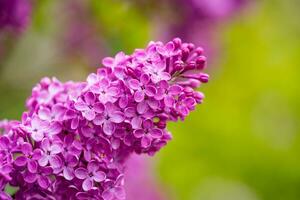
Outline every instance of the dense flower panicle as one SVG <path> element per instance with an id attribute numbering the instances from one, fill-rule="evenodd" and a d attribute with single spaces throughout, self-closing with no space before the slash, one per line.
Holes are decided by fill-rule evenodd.
<path id="1" fill-rule="evenodd" d="M 85 82 L 78 83 L 72 82 L 62 83 L 56 79 L 43 78 L 38 85 L 33 88 L 31 97 L 26 102 L 28 110 L 24 112 L 21 121 L 5 122 L 1 124 L 4 134 L 0 138 L 0 174 L 0 188 L 2 192 L 7 183 L 20 188 L 14 196 L 18 199 L 25 198 L 35 195 L 48 199 L 65 199 L 68 193 L 68 199 L 87 199 L 118 200 L 125 199 L 124 182 L 124 169 L 127 159 L 132 153 L 153 155 L 171 139 L 171 134 L 166 130 L 167 121 L 183 120 L 203 99 L 203 94 L 195 90 L 199 85 L 208 81 L 208 75 L 201 72 L 205 66 L 206 58 L 202 55 L 203 50 L 189 43 L 182 43 L 180 39 L 176 38 L 166 44 L 159 42 L 150 42 L 146 49 L 137 49 L 131 56 L 120 52 L 115 57 L 102 59 L 104 67 L 98 69 L 97 73 L 90 74 Z"/>

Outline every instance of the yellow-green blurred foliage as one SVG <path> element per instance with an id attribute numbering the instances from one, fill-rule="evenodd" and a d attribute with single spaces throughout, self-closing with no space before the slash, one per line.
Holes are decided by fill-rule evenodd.
<path id="1" fill-rule="evenodd" d="M 205 103 L 196 110 L 183 124 L 172 124 L 171 129 L 174 134 L 174 141 L 160 154 L 161 160 L 159 169 L 162 177 L 166 184 L 171 186 L 178 199 L 205 200 L 254 200 L 258 199 L 269 200 L 293 200 L 300 199 L 300 101 L 299 97 L 300 86 L 299 82 L 300 62 L 300 31 L 299 14 L 297 10 L 300 2 L 292 1 L 270 1 L 257 1 L 257 5 L 242 16 L 238 16 L 232 24 L 220 30 L 219 38 L 223 45 L 220 58 L 216 58 L 218 63 L 211 70 L 211 82 L 203 88 L 206 95 Z"/>

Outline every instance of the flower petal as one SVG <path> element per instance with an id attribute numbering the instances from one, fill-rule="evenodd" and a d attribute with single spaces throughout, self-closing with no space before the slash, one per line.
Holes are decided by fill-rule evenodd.
<path id="1" fill-rule="evenodd" d="M 36 149 L 33 151 L 32 158 L 33 160 L 37 160 L 41 158 L 43 154 L 43 151 L 40 149 Z"/>
<path id="2" fill-rule="evenodd" d="M 84 180 L 82 184 L 82 187 L 84 191 L 88 191 L 92 189 L 93 187 L 93 180 L 90 178 L 88 178 Z"/>
<path id="3" fill-rule="evenodd" d="M 110 189 L 106 190 L 102 193 L 102 198 L 105 200 L 114 200 L 114 194 L 112 190 Z"/>
<path id="4" fill-rule="evenodd" d="M 94 128 L 93 130 L 92 128 L 88 126 L 85 126 L 81 128 L 81 131 L 84 136 L 88 138 L 93 136 L 94 132 Z"/>
<path id="5" fill-rule="evenodd" d="M 88 84 L 91 85 L 95 84 L 98 80 L 98 76 L 94 73 L 92 73 L 88 75 L 87 80 Z"/>
<path id="6" fill-rule="evenodd" d="M 173 107 L 175 102 L 175 99 L 174 98 L 170 96 L 166 96 L 164 99 L 164 102 L 167 107 Z"/>
<path id="7" fill-rule="evenodd" d="M 122 96 L 121 98 L 120 96 L 119 103 L 120 108 L 126 108 L 126 107 L 128 104 L 128 97 L 126 96 Z"/>
<path id="8" fill-rule="evenodd" d="M 98 163 L 96 161 L 92 161 L 90 163 L 89 161 L 87 168 L 89 173 L 90 172 L 94 172 L 99 169 Z"/>
<path id="9" fill-rule="evenodd" d="M 141 101 L 143 102 L 138 103 L 137 107 L 137 111 L 139 114 L 143 114 L 147 112 L 149 108 L 147 102 L 145 101 Z"/>
<path id="10" fill-rule="evenodd" d="M 124 113 L 126 117 L 131 118 L 135 116 L 136 114 L 136 109 L 133 107 L 127 107 L 126 109 L 125 107 Z"/>
<path id="11" fill-rule="evenodd" d="M 133 129 L 137 129 L 141 128 L 142 124 L 142 118 L 138 116 L 134 117 L 131 121 L 131 124 Z"/>
<path id="12" fill-rule="evenodd" d="M 81 168 L 77 168 L 75 171 L 75 176 L 79 179 L 86 179 L 84 178 L 88 177 L 88 173 L 87 169 L 80 167 Z"/>
<path id="13" fill-rule="evenodd" d="M 132 79 L 128 81 L 128 84 L 130 88 L 134 90 L 138 90 L 140 88 L 140 84 L 138 80 L 134 79 Z"/>
<path id="14" fill-rule="evenodd" d="M 145 95 L 143 91 L 136 91 L 134 95 L 134 99 L 136 102 L 140 102 L 144 100 Z"/>
<path id="15" fill-rule="evenodd" d="M 159 128 L 155 128 L 151 130 L 150 131 L 150 135 L 154 138 L 160 138 L 164 135 L 163 134 L 162 130 L 158 129 Z"/>
<path id="16" fill-rule="evenodd" d="M 112 113 L 110 117 L 112 118 L 110 120 L 115 123 L 122 123 L 120 122 L 124 121 L 124 114 L 122 113 L 123 112 L 117 111 L 113 113 Z"/>
<path id="17" fill-rule="evenodd" d="M 111 122 L 108 121 L 104 122 L 103 126 L 103 130 L 105 134 L 109 136 L 113 134 L 115 130 L 115 125 Z"/>
<path id="18" fill-rule="evenodd" d="M 48 138 L 44 138 L 41 143 L 41 145 L 42 149 L 46 151 L 50 149 L 50 142 Z"/>
<path id="19" fill-rule="evenodd" d="M 49 159 L 49 162 L 51 166 L 55 169 L 56 168 L 60 168 L 62 165 L 62 161 L 59 156 L 55 155 L 53 157 L 52 155 Z"/>
<path id="20" fill-rule="evenodd" d="M 31 173 L 27 171 L 28 172 L 25 172 L 23 176 L 24 176 L 24 178 L 25 182 L 30 183 L 34 183 L 37 179 L 37 175 L 33 173 Z"/>
<path id="21" fill-rule="evenodd" d="M 141 129 L 137 129 L 139 130 L 134 130 L 133 134 L 136 138 L 140 138 L 144 135 L 144 131 Z"/>
<path id="22" fill-rule="evenodd" d="M 119 89 L 116 87 L 110 87 L 107 91 L 107 95 L 112 96 L 113 97 L 118 96 L 119 92 Z"/>
<path id="23" fill-rule="evenodd" d="M 50 126 L 48 130 L 47 129 L 47 133 L 51 136 L 56 135 L 62 131 L 62 125 L 58 122 L 53 122 Z"/>
<path id="24" fill-rule="evenodd" d="M 21 147 L 22 154 L 23 153 L 25 154 L 23 155 L 28 155 L 32 152 L 32 148 L 31 144 L 30 144 L 26 142 L 24 142 Z"/>
<path id="25" fill-rule="evenodd" d="M 145 137 L 142 137 L 141 142 L 141 146 L 144 148 L 148 148 L 151 144 L 151 138 L 147 136 L 143 136 Z"/>
<path id="26" fill-rule="evenodd" d="M 97 171 L 92 174 L 94 175 L 93 178 L 96 182 L 101 182 L 105 180 L 106 178 L 106 174 L 104 172 L 100 171 Z"/>
<path id="27" fill-rule="evenodd" d="M 87 105 L 93 105 L 96 99 L 95 95 L 91 92 L 87 92 L 84 96 L 84 101 L 85 101 Z"/>
<path id="28" fill-rule="evenodd" d="M 146 86 L 145 88 L 145 92 L 147 96 L 152 97 L 157 93 L 157 91 L 155 87 L 153 86 Z"/>
<path id="29" fill-rule="evenodd" d="M 73 129 L 73 130 L 78 128 L 79 122 L 79 118 L 77 117 L 73 119 L 72 118 L 71 125 L 71 129 Z"/>
<path id="30" fill-rule="evenodd" d="M 20 156 L 16 158 L 14 162 L 15 165 L 20 166 L 25 166 L 27 162 L 27 159 L 29 159 L 25 156 Z"/>
<path id="31" fill-rule="evenodd" d="M 38 142 L 42 141 L 44 137 L 44 133 L 41 131 L 37 131 L 39 132 L 33 132 L 31 135 L 32 139 L 37 142 Z"/>
<path id="32" fill-rule="evenodd" d="M 62 144 L 60 143 L 53 143 L 55 144 L 51 145 L 50 149 L 51 153 L 51 155 L 61 153 L 63 148 L 62 149 Z"/>
<path id="33" fill-rule="evenodd" d="M 106 57 L 102 60 L 102 64 L 106 67 L 109 67 L 113 65 L 114 61 L 114 58 L 110 57 Z"/>
<path id="34" fill-rule="evenodd" d="M 147 74 L 142 74 L 140 78 L 141 83 L 144 85 L 148 84 L 150 81 L 150 76 Z"/>
<path id="35" fill-rule="evenodd" d="M 143 128 L 145 129 L 149 129 L 153 127 L 153 121 L 149 119 L 147 119 L 143 121 Z"/>
<path id="36" fill-rule="evenodd" d="M 83 156 L 84 154 L 84 158 L 88 163 L 91 159 L 91 155 L 92 156 L 90 151 L 86 150 L 85 149 Z"/>
<path id="37" fill-rule="evenodd" d="M 43 120 L 50 121 L 51 119 L 51 113 L 50 109 L 42 107 L 43 108 L 39 109 L 38 114 L 39 118 Z"/>
<path id="38" fill-rule="evenodd" d="M 37 171 L 38 166 L 37 162 L 33 160 L 29 160 L 27 164 L 28 171 L 32 173 L 36 173 Z"/>
<path id="39" fill-rule="evenodd" d="M 74 106 L 76 110 L 80 111 L 84 111 L 88 109 L 88 107 L 85 102 L 81 101 L 79 101 L 75 103 Z"/>
<path id="40" fill-rule="evenodd" d="M 87 120 L 91 121 L 95 119 L 96 115 L 94 111 L 89 109 L 89 110 L 84 111 L 83 114 L 83 118 L 84 116 Z"/>
<path id="41" fill-rule="evenodd" d="M 50 186 L 50 181 L 48 177 L 46 176 L 39 176 L 37 180 L 39 185 L 41 188 L 46 189 Z"/>
<path id="42" fill-rule="evenodd" d="M 38 161 L 39 165 L 43 167 L 47 165 L 49 160 L 47 155 L 43 155 Z"/>
<path id="43" fill-rule="evenodd" d="M 102 125 L 103 124 L 105 120 L 104 115 L 97 115 L 93 121 L 94 124 L 97 125 Z"/>
<path id="44" fill-rule="evenodd" d="M 72 168 L 67 167 L 63 169 L 63 175 L 65 179 L 70 181 L 71 180 L 74 178 L 74 170 L 73 172 Z"/>
<path id="45" fill-rule="evenodd" d="M 183 88 L 180 86 L 178 85 L 174 85 L 170 87 L 169 90 L 169 94 L 174 95 L 178 95 L 182 92 Z"/>
<path id="46" fill-rule="evenodd" d="M 9 147 L 6 145 L 10 144 L 10 142 L 7 136 L 2 136 L 1 134 L 0 141 L 0 148 L 2 149 L 6 149 Z"/>
<path id="47" fill-rule="evenodd" d="M 104 105 L 102 103 L 98 102 L 99 103 L 95 103 L 93 106 L 95 112 L 98 113 L 103 113 L 105 109 Z"/>

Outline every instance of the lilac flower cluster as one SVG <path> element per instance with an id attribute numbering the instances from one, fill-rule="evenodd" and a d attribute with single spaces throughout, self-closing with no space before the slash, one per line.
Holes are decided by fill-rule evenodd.
<path id="1" fill-rule="evenodd" d="M 150 42 L 146 49 L 138 49 L 131 55 L 125 55 L 122 51 L 113 58 L 110 57 L 103 59 L 103 67 L 98 69 L 97 73 L 90 74 L 85 82 L 70 82 L 62 83 L 56 79 L 45 78 L 32 90 L 32 94 L 26 103 L 28 110 L 23 113 L 21 121 L 2 122 L 0 128 L 3 132 L 0 138 L 0 190 L 1 199 L 12 199 L 4 192 L 7 184 L 20 188 L 14 195 L 14 199 L 70 199 L 84 199 L 117 200 L 125 199 L 124 182 L 124 170 L 127 158 L 134 153 L 144 153 L 152 155 L 165 145 L 172 138 L 166 127 L 168 121 L 183 120 L 203 99 L 203 94 L 195 90 L 200 84 L 208 81 L 208 75 L 201 72 L 205 68 L 206 59 L 203 55 L 203 50 L 189 43 L 182 43 L 180 39 L 176 38 L 166 44 L 159 42 Z"/>

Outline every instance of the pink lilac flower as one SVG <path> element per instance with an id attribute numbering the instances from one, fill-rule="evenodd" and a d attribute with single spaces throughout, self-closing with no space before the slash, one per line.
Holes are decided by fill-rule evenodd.
<path id="1" fill-rule="evenodd" d="M 183 89 L 181 86 L 177 85 L 169 86 L 169 84 L 165 81 L 161 81 L 160 84 L 160 86 L 154 98 L 157 100 L 163 100 L 164 103 L 166 107 L 171 107 L 175 104 L 173 103 L 177 100 L 175 98 L 181 93 Z"/>
<path id="2" fill-rule="evenodd" d="M 59 104 L 56 104 L 50 109 L 46 107 L 41 107 L 38 112 L 38 114 L 39 118 L 45 121 L 51 122 L 56 121 L 62 121 L 64 115 L 66 111 L 66 108 Z"/>
<path id="3" fill-rule="evenodd" d="M 27 165 L 27 167 L 28 171 L 32 173 L 36 173 L 38 167 L 38 163 L 37 161 L 41 158 L 43 153 L 41 149 L 38 149 L 38 148 L 33 151 L 32 145 L 29 143 L 26 142 L 21 145 L 21 149 L 22 155 L 19 156 L 15 159 L 14 164 L 18 166 L 23 166 Z"/>
<path id="4" fill-rule="evenodd" d="M 50 142 L 48 138 L 44 138 L 41 143 L 41 148 L 43 151 L 43 153 L 41 157 L 38 161 L 39 165 L 43 167 L 48 165 L 49 162 L 50 166 L 54 168 L 54 169 L 57 168 L 61 167 L 62 161 L 58 154 L 62 152 L 62 148 L 60 143 L 56 143 L 50 144 Z"/>
<path id="5" fill-rule="evenodd" d="M 118 88 L 111 85 L 108 79 L 104 78 L 97 83 L 98 84 L 93 85 L 90 89 L 93 93 L 98 95 L 98 97 L 99 101 L 103 103 L 112 102 L 112 103 L 116 102 L 118 98 L 117 98 L 119 93 L 119 89 Z"/>
<path id="6" fill-rule="evenodd" d="M 96 114 L 99 114 L 103 112 L 104 110 L 105 109 L 103 104 L 99 102 L 96 102 L 96 98 L 95 94 L 91 92 L 87 92 L 83 97 L 84 98 L 80 98 L 74 105 L 77 110 L 82 112 L 83 117 L 90 121 L 94 120 L 96 116 Z"/>
<path id="7" fill-rule="evenodd" d="M 68 135 L 64 136 L 62 146 L 62 152 L 64 157 L 68 157 L 68 155 L 73 155 L 78 157 L 81 153 L 82 149 L 81 143 L 77 140 L 74 137 L 76 136 L 68 134 L 70 135 Z"/>
<path id="8" fill-rule="evenodd" d="M 30 183 L 37 183 L 43 189 L 45 189 L 49 187 L 51 182 L 49 175 L 51 175 L 53 170 L 51 167 L 45 166 L 47 167 L 40 167 L 36 173 L 32 173 L 28 171 L 25 171 L 23 175 L 24 177 L 25 182 Z"/>
<path id="9" fill-rule="evenodd" d="M 98 69 L 97 73 L 89 75 L 85 82 L 69 82 L 63 83 L 54 78 L 43 78 L 39 84 L 33 88 L 32 93 L 26 103 L 27 111 L 23 113 L 21 121 L 5 121 L 0 123 L 1 134 L 0 139 L 0 195 L 5 196 L 4 189 L 6 185 L 10 184 L 19 188 L 15 195 L 16 199 L 25 199 L 33 197 L 39 199 L 63 199 L 68 198 L 79 199 L 120 200 L 125 199 L 124 176 L 127 161 L 130 156 L 136 154 L 144 154 L 153 155 L 163 147 L 171 138 L 171 133 L 166 129 L 168 121 L 184 120 L 197 104 L 202 103 L 204 95 L 194 89 L 207 82 L 209 75 L 202 73 L 206 59 L 202 54 L 203 50 L 188 43 L 182 43 L 180 39 L 176 38 L 165 45 L 160 42 L 150 42 L 146 50 L 138 50 L 131 55 L 119 54 L 114 58 L 106 59 L 104 67 Z"/>
<path id="10" fill-rule="evenodd" d="M 75 177 L 74 168 L 77 166 L 78 162 L 79 161 L 77 156 L 71 154 L 67 154 L 69 155 L 65 156 L 64 164 L 63 164 L 61 169 L 60 170 L 62 171 L 62 175 L 65 179 L 70 181 L 71 180 Z"/>
<path id="11" fill-rule="evenodd" d="M 137 102 L 142 102 L 147 94 L 148 97 L 152 97 L 154 96 L 156 92 L 156 88 L 152 84 L 148 84 L 150 83 L 150 78 L 148 74 L 142 74 L 140 77 L 140 81 L 136 79 L 132 79 L 128 81 L 128 82 L 130 89 L 134 90 L 134 100 Z"/>
<path id="12" fill-rule="evenodd" d="M 121 66 L 125 64 L 126 64 L 126 62 L 128 58 L 123 52 L 119 52 L 119 54 L 118 52 L 114 58 L 110 57 L 107 57 L 102 60 L 103 65 L 106 67 L 108 67 L 114 69 L 119 66 Z"/>
<path id="13" fill-rule="evenodd" d="M 134 130 L 133 135 L 137 138 L 141 138 L 141 145 L 143 148 L 147 148 L 150 146 L 153 139 L 158 139 L 162 137 L 163 136 L 163 132 L 159 128 L 155 128 L 154 124 L 151 119 L 146 119 L 143 123 L 141 129 L 138 129 Z"/>
<path id="14" fill-rule="evenodd" d="M 124 121 L 124 115 L 117 107 L 110 103 L 108 103 L 107 105 L 106 103 L 106 108 L 103 114 L 97 116 L 95 120 L 93 121 L 95 125 L 102 125 L 103 127 L 103 132 L 107 135 L 111 135 L 114 133 L 115 129 L 115 124 L 120 123 L 123 121 Z"/>
<path id="15" fill-rule="evenodd" d="M 102 171 L 99 170 L 99 166 L 97 162 L 96 161 L 92 161 L 88 163 L 87 168 L 87 169 L 80 167 L 82 168 L 77 168 L 75 171 L 75 176 L 79 179 L 84 180 L 82 184 L 82 187 L 84 191 L 88 191 L 94 187 L 94 182 L 99 182 L 97 183 L 104 181 L 106 178 L 106 174 Z"/>
<path id="16" fill-rule="evenodd" d="M 24 130 L 29 132 L 31 135 L 32 139 L 36 141 L 36 142 L 40 142 L 44 137 L 45 133 L 46 135 L 46 130 L 48 129 L 49 125 L 49 123 L 45 121 L 42 120 L 36 116 L 34 116 L 28 125 L 24 127 Z"/>

